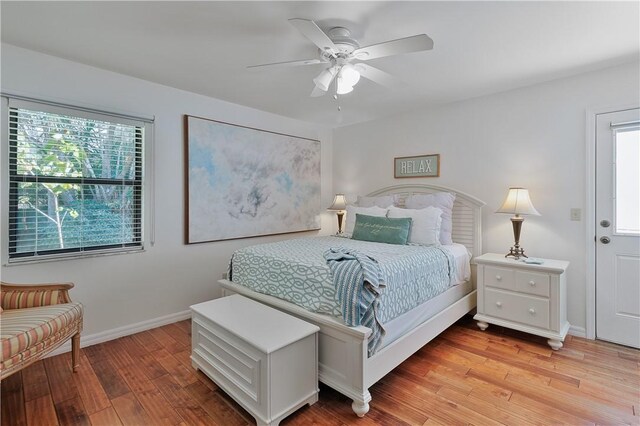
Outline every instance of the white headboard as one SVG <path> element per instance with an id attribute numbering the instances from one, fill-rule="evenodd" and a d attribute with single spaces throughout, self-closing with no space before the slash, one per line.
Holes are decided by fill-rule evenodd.
<path id="1" fill-rule="evenodd" d="M 457 194 L 454 204 L 452 213 L 453 219 L 453 225 L 452 238 L 454 242 L 465 245 L 474 258 L 482 254 L 481 215 L 481 208 L 485 203 L 478 199 L 463 192 L 458 191 L 454 189 L 441 186 L 421 184 L 409 184 L 392 186 L 380 189 L 368 194 L 368 196 L 396 195 L 398 206 L 403 207 L 406 199 L 409 195 L 416 194 L 428 194 L 436 192 L 448 192 Z"/>

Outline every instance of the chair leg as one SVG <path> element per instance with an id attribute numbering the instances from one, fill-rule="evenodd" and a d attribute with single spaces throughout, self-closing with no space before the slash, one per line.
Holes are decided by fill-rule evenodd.
<path id="1" fill-rule="evenodd" d="M 80 333 L 76 333 L 72 338 L 72 364 L 73 372 L 76 372 L 79 365 L 79 360 L 80 338 Z"/>

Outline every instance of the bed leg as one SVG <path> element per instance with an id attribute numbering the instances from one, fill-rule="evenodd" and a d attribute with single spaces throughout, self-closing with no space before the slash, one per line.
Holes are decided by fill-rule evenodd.
<path id="1" fill-rule="evenodd" d="M 354 400 L 352 403 L 352 409 L 357 416 L 359 417 L 363 417 L 366 415 L 370 408 L 368 402 L 356 401 Z"/>

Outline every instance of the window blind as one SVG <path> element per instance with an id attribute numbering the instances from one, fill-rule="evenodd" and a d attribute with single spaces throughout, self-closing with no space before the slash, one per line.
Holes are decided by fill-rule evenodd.
<path id="1" fill-rule="evenodd" d="M 9 103 L 9 260 L 89 252 L 143 249 L 143 150 L 145 126 L 143 122 L 71 109 L 23 102 Z"/>

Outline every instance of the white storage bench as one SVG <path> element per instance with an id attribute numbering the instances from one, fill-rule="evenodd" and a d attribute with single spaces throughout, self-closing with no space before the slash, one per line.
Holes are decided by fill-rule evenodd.
<path id="1" fill-rule="evenodd" d="M 229 395 L 255 417 L 258 425 L 277 425 L 284 418 L 302 406 L 315 403 L 318 398 L 317 337 L 318 327 L 257 302 L 239 295 L 232 295 L 191 306 L 192 314 L 192 365 L 208 376 Z"/>

